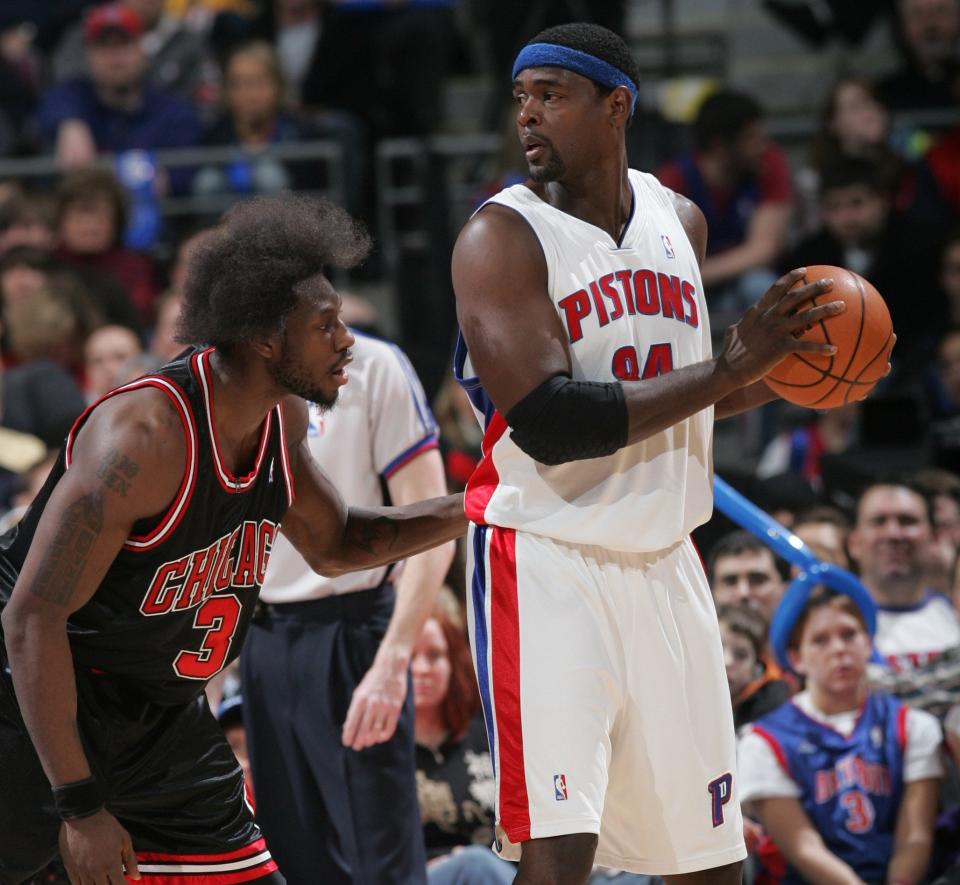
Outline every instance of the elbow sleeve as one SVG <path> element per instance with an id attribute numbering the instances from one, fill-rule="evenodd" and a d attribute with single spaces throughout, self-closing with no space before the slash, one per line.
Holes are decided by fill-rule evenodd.
<path id="1" fill-rule="evenodd" d="M 512 439 L 523 452 L 543 464 L 552 465 L 610 455 L 626 445 L 628 436 L 628 414 L 622 386 L 615 382 L 608 383 L 576 381 L 558 374 L 539 385 L 512 408 L 505 418 L 512 431 Z"/>

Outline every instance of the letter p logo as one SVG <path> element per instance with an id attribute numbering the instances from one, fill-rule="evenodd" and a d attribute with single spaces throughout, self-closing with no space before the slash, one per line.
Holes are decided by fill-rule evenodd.
<path id="1" fill-rule="evenodd" d="M 712 815 L 713 828 L 721 826 L 724 822 L 723 806 L 730 801 L 732 794 L 732 774 L 726 773 L 708 784 L 708 791 L 711 797 Z"/>

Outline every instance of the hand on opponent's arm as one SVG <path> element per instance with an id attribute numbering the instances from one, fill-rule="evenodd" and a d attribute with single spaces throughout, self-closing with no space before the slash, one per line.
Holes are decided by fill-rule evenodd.
<path id="1" fill-rule="evenodd" d="M 425 551 L 464 534 L 467 526 L 462 495 L 448 495 L 398 507 L 359 508 L 346 506 L 336 489 L 313 458 L 306 442 L 306 412 L 304 402 L 288 397 L 284 405 L 291 448 L 291 467 L 294 477 L 295 501 L 283 519 L 282 530 L 313 570 L 328 577 L 395 562 Z"/>
<path id="2" fill-rule="evenodd" d="M 61 853 L 72 880 L 97 884 L 122 881 L 121 864 L 131 876 L 137 871 L 130 837 L 107 810 L 98 809 L 98 788 L 80 739 L 74 667 L 66 629 L 68 616 L 86 603 L 94 593 L 137 519 L 164 512 L 181 482 L 185 460 L 185 445 L 178 417 L 162 393 L 150 389 L 126 394 L 98 406 L 77 436 L 71 465 L 50 495 L 22 570 L 3 615 L 3 627 L 14 686 L 22 715 L 48 779 L 55 788 L 63 822 L 60 835 Z"/>

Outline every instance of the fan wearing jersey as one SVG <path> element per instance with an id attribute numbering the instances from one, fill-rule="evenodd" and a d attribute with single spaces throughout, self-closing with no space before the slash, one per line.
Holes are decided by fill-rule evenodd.
<path id="1" fill-rule="evenodd" d="M 255 619 L 241 659 L 248 738 L 257 800 L 257 815 L 270 848 L 288 882 L 312 885 L 321 873 L 324 885 L 413 885 L 426 882 L 424 847 L 417 799 L 412 693 L 407 692 L 413 647 L 451 564 L 453 544 L 438 547 L 405 562 L 401 571 L 384 567 L 326 579 L 313 572 L 295 548 L 281 535 L 274 544 L 262 591 L 263 614 Z M 325 412 L 321 404 L 309 403 L 308 447 L 346 500 L 367 506 L 383 504 L 385 488 L 393 503 L 402 504 L 445 493 L 446 485 L 434 421 L 420 383 L 405 354 L 395 345 L 356 333 L 350 379 L 333 411 Z"/>
<path id="2" fill-rule="evenodd" d="M 326 267 L 351 266 L 365 255 L 369 240 L 344 211 L 327 203 L 286 196 L 237 204 L 203 242 L 191 261 L 179 334 L 182 341 L 199 342 L 157 372 L 111 392 L 77 419 L 51 476 L 17 528 L 0 538 L 0 601 L 3 645 L 0 675 L 0 884 L 23 883 L 59 851 L 73 882 L 108 885 L 126 881 L 215 885 L 253 881 L 283 882 L 246 801 L 242 773 L 206 703 L 204 685 L 239 654 L 281 521 L 284 533 L 313 569 L 331 575 L 388 564 L 450 540 L 465 530 L 460 497 L 434 499 L 403 508 L 348 508 L 309 453 L 305 399 L 331 406 L 346 381 L 354 338 L 340 320 L 340 298 L 324 274 Z"/>
<path id="3" fill-rule="evenodd" d="M 454 366 L 484 427 L 483 458 L 467 484 L 470 632 L 497 785 L 498 848 L 504 857 L 520 860 L 517 883 L 584 883 L 594 862 L 622 870 L 666 875 L 671 883 L 739 883 L 744 850 L 736 781 L 734 732 L 718 626 L 710 591 L 689 533 L 712 514 L 712 421 L 774 399 L 761 378 L 792 351 L 831 353 L 832 346 L 799 341 L 794 333 L 843 309 L 835 301 L 802 308 L 804 302 L 829 290 L 829 280 L 800 285 L 802 268 L 783 276 L 728 332 L 720 355 L 712 357 L 708 313 L 699 271 L 708 236 L 701 211 L 648 174 L 628 168 L 624 136 L 637 99 L 639 75 L 623 39 L 598 25 L 571 24 L 545 30 L 519 52 L 512 74 L 517 126 L 531 178 L 496 195 L 477 211 L 457 238 L 452 269 L 461 333 Z"/>
<path id="4" fill-rule="evenodd" d="M 866 670 L 872 647 L 864 615 L 851 598 L 822 587 L 814 588 L 806 601 L 794 603 L 788 596 L 800 589 L 792 587 L 777 618 L 792 617 L 795 624 L 780 631 L 789 635 L 784 662 L 806 680 L 803 691 L 774 711 L 758 719 L 742 739 L 739 753 L 742 801 L 752 804 L 778 852 L 760 849 L 766 883 L 892 883 L 912 885 L 922 880 L 930 858 L 939 779 L 944 775 L 939 753 L 942 736 L 938 720 L 929 713 L 909 709 L 891 696 L 867 691 Z"/>

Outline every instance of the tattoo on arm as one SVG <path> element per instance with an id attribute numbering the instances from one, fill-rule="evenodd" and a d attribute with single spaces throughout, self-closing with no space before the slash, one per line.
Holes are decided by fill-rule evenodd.
<path id="1" fill-rule="evenodd" d="M 399 526 L 395 521 L 384 517 L 377 517 L 356 522 L 348 532 L 347 541 L 348 545 L 361 550 L 372 555 L 378 555 L 391 549 L 399 534 Z"/>
<path id="2" fill-rule="evenodd" d="M 79 499 L 65 509 L 54 537 L 35 578 L 28 588 L 34 595 L 64 607 L 69 601 L 86 565 L 91 548 L 103 525 L 103 493 L 98 490 Z"/>
<path id="3" fill-rule="evenodd" d="M 104 485 L 114 491 L 121 497 L 126 497 L 130 482 L 139 470 L 139 465 L 120 452 L 115 448 L 111 448 L 103 459 L 97 469 L 97 476 L 103 480 Z"/>

